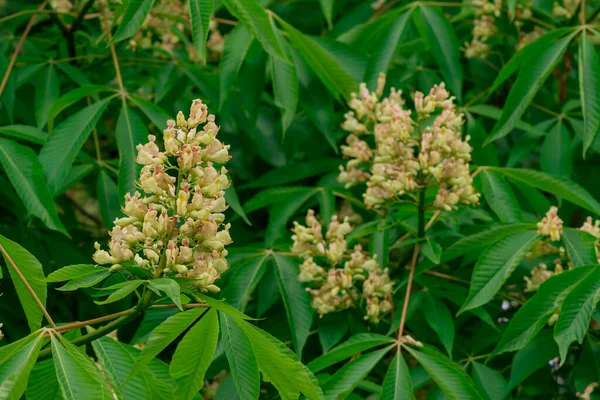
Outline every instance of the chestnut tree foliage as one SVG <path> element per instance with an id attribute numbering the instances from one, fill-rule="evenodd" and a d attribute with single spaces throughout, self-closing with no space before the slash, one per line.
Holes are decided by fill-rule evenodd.
<path id="1" fill-rule="evenodd" d="M 339 0 L 3 0 L 0 9 L 0 399 L 442 399 L 471 400 L 600 398 L 600 260 L 600 189 L 596 175 L 600 160 L 600 0 L 467 0 L 461 1 Z"/>

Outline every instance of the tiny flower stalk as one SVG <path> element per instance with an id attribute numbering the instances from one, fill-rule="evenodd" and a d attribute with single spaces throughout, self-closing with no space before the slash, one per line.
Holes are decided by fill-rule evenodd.
<path id="1" fill-rule="evenodd" d="M 215 123 L 215 115 L 209 115 L 206 105 L 199 99 L 193 101 L 188 119 L 179 111 L 176 121 L 169 120 L 163 134 L 164 151 L 160 149 L 155 136 L 149 135 L 147 144 L 137 146 L 138 153 L 136 161 L 143 165 L 137 185 L 143 193 L 127 194 L 121 211 L 126 215 L 115 220 L 107 250 L 102 250 L 99 243 L 95 244 L 96 251 L 93 257 L 97 264 L 110 264 L 114 270 L 133 266 L 144 268 L 157 277 L 164 276 L 190 279 L 200 291 L 219 292 L 219 288 L 215 283 L 228 267 L 225 246 L 232 242 L 229 232 L 230 224 L 224 224 L 224 212 L 228 207 L 224 198 L 224 191 L 230 184 L 225 167 L 216 167 L 229 161 L 228 147 L 216 138 L 219 128 Z"/>

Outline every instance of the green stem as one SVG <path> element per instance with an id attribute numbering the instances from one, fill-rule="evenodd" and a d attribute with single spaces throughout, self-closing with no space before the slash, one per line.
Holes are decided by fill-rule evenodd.
<path id="1" fill-rule="evenodd" d="M 422 239 L 425 235 L 425 189 L 423 189 L 419 192 L 418 215 L 418 228 L 417 239 Z"/>

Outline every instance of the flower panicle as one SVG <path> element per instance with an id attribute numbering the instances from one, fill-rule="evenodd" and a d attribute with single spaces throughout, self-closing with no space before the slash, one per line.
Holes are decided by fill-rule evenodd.
<path id="1" fill-rule="evenodd" d="M 226 163 L 230 157 L 228 153 L 229 147 L 217 139 L 219 128 L 215 123 L 215 116 L 208 114 L 207 106 L 197 98 L 192 102 L 188 119 L 179 111 L 176 120 L 169 120 L 163 134 L 164 151 L 159 146 L 155 136 L 149 135 L 147 144 L 138 144 L 136 161 L 143 165 L 137 185 L 142 193 L 127 194 L 122 209 L 124 216 L 115 220 L 107 250 L 102 250 L 99 243 L 95 244 L 96 251 L 93 257 L 97 264 L 111 264 L 114 269 L 129 266 L 137 266 L 147 269 L 156 277 L 163 276 L 189 278 L 202 291 L 219 292 L 219 287 L 214 283 L 227 268 L 225 246 L 232 242 L 229 232 L 230 224 L 224 224 L 224 211 L 228 208 L 224 196 L 224 191 L 230 184 L 226 169 L 216 165 Z"/>

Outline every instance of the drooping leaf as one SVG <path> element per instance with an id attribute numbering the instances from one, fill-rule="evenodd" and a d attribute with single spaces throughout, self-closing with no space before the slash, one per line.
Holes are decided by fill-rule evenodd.
<path id="1" fill-rule="evenodd" d="M 326 353 L 334 346 L 345 336 L 349 329 L 349 317 L 344 313 L 336 312 L 338 313 L 328 313 L 317 319 L 319 340 L 323 348 L 323 352 Z"/>
<path id="2" fill-rule="evenodd" d="M 47 123 L 50 110 L 60 94 L 60 83 L 55 69 L 52 63 L 48 67 L 38 78 L 38 84 L 36 85 L 35 100 L 35 115 L 38 128 L 43 128 Z"/>
<path id="3" fill-rule="evenodd" d="M 175 381 L 175 386 L 174 393 L 176 398 L 193 398 L 196 393 L 201 389 L 204 384 L 204 376 L 213 359 L 219 336 L 219 323 L 216 309 L 210 309 L 204 315 L 186 334 L 177 347 L 172 359 L 170 366 L 170 373 Z"/>
<path id="4" fill-rule="evenodd" d="M 366 351 L 375 347 L 390 343 L 394 341 L 394 339 L 390 337 L 378 334 L 366 333 L 362 333 L 353 336 L 327 353 L 310 362 L 307 366 L 312 372 L 316 373 L 326 368 L 350 357 L 358 353 Z"/>
<path id="5" fill-rule="evenodd" d="M 145 366 L 165 348 L 198 319 L 205 310 L 201 308 L 196 308 L 178 313 L 168 318 L 155 329 L 151 334 L 143 350 L 129 374 L 126 380 L 127 382 L 138 373 L 142 371 Z"/>
<path id="6" fill-rule="evenodd" d="M 0 127 L 0 134 L 2 134 L 10 137 L 16 139 L 24 140 L 32 143 L 44 145 L 48 137 L 47 133 L 40 129 L 32 126 L 24 125 L 9 125 Z"/>
<path id="7" fill-rule="evenodd" d="M 490 358 L 502 353 L 521 349 L 531 341 L 546 324 L 552 315 L 559 309 L 566 295 L 580 282 L 589 275 L 594 272 L 596 267 L 590 266 L 586 266 L 573 269 L 558 275 L 553 276 L 543 283 L 533 297 L 526 302 L 517 312 L 510 321 L 499 342 L 492 352 Z"/>
<path id="8" fill-rule="evenodd" d="M 410 372 L 401 354 L 402 353 L 396 353 L 389 367 L 384 380 L 380 400 L 415 400 L 412 384 Z"/>
<path id="9" fill-rule="evenodd" d="M 0 398 L 5 399 L 20 399 L 26 389 L 29 376 L 36 362 L 39 353 L 44 342 L 43 331 L 33 333 L 22 339 L 0 348 Z"/>
<path id="10" fill-rule="evenodd" d="M 600 105 L 598 101 L 600 94 L 600 60 L 594 47 L 588 37 L 587 30 L 584 30 L 581 35 L 579 45 L 578 65 L 579 67 L 579 84 L 580 96 L 583 114 L 583 121 L 584 125 L 583 134 L 583 152 L 584 158 L 587 151 L 593 142 L 600 127 Z"/>
<path id="11" fill-rule="evenodd" d="M 558 121 L 554 128 L 551 129 L 544 139 L 540 156 L 540 161 L 541 171 L 556 176 L 561 176 L 567 178 L 571 175 L 573 167 L 572 162 L 573 157 L 571 152 L 572 142 L 570 134 L 562 121 Z"/>
<path id="12" fill-rule="evenodd" d="M 235 266 L 232 277 L 230 279 L 230 283 L 227 289 L 230 296 L 227 301 L 233 306 L 242 311 L 244 310 L 249 300 L 252 293 L 265 271 L 265 261 L 268 256 L 259 254 L 249 259 L 243 260 Z"/>
<path id="13" fill-rule="evenodd" d="M 43 269 L 40 263 L 33 255 L 20 245 L 0 235 L 0 251 L 6 263 L 11 278 L 16 290 L 20 302 L 22 306 L 30 328 L 32 332 L 40 328 L 43 314 L 38 304 L 23 281 L 21 276 L 26 280 L 28 285 L 36 295 L 43 307 L 46 307 L 47 289 Z M 15 269 L 19 269 L 20 275 Z"/>
<path id="14" fill-rule="evenodd" d="M 383 357 L 390 350 L 392 346 L 391 346 L 362 355 L 341 367 L 323 386 L 323 393 L 326 400 L 334 400 L 347 397 L 368 374 Z"/>
<path id="15" fill-rule="evenodd" d="M 148 284 L 152 287 L 162 292 L 169 297 L 178 308 L 183 311 L 181 300 L 181 289 L 179 284 L 175 280 L 167 278 L 159 278 L 148 281 Z"/>
<path id="16" fill-rule="evenodd" d="M 574 286 L 566 296 L 562 304 L 558 318 L 554 331 L 554 338 L 559 347 L 561 362 L 561 366 L 566 360 L 567 352 L 570 344 L 575 341 L 581 344 L 586 333 L 593 312 L 600 297 L 600 267 L 596 267 L 591 273 Z"/>
<path id="17" fill-rule="evenodd" d="M 507 383 L 501 373 L 478 362 L 472 362 L 473 370 L 473 380 L 478 387 L 481 394 L 483 394 L 488 400 L 505 400 L 507 388 Z"/>
<path id="18" fill-rule="evenodd" d="M 59 384 L 57 378 L 53 359 L 50 359 L 35 363 L 29 377 L 29 380 L 25 394 L 27 399 L 50 400 L 55 400 L 61 397 Z"/>
<path id="19" fill-rule="evenodd" d="M 513 223 L 521 222 L 523 218 L 520 206 L 510 186 L 498 172 L 483 169 L 480 174 L 482 183 L 482 192 L 489 206 L 499 218 L 502 222 Z"/>
<path id="20" fill-rule="evenodd" d="M 129 97 L 151 121 L 160 132 L 167 126 L 167 121 L 172 118 L 166 111 L 159 106 L 147 100 L 140 96 L 134 95 L 132 93 Z M 142 143 L 146 143 L 145 139 Z"/>
<path id="21" fill-rule="evenodd" d="M 233 82 L 239 71 L 247 54 L 253 39 L 245 25 L 238 25 L 228 34 L 225 40 L 223 53 L 221 58 L 219 71 L 220 82 L 219 109 L 221 109 L 226 101 L 232 86 Z"/>
<path id="22" fill-rule="evenodd" d="M 575 267 L 578 267 L 586 265 L 592 265 L 598 263 L 595 248 L 596 238 L 587 232 L 571 228 L 564 228 L 561 238 L 566 248 L 568 256 Z"/>
<path id="23" fill-rule="evenodd" d="M 536 371 L 545 366 L 548 366 L 548 362 L 554 358 L 559 354 L 557 346 L 553 338 L 550 330 L 543 331 L 528 344 L 516 353 L 512 362 L 508 386 L 506 390 L 506 395 L 511 390 L 515 388 Z"/>
<path id="24" fill-rule="evenodd" d="M 422 299 L 423 311 L 428 324 L 437 335 L 450 357 L 452 357 L 453 344 L 455 335 L 455 325 L 451 314 L 447 307 L 439 298 L 435 297 L 426 292 Z"/>
<path id="25" fill-rule="evenodd" d="M 281 203 L 273 205 L 270 210 L 269 222 L 265 234 L 265 247 L 272 247 L 277 240 L 285 236 L 287 223 L 295 215 L 299 208 L 303 206 L 308 200 L 318 193 L 318 189 L 311 189 L 292 199 L 285 203 Z"/>
<path id="26" fill-rule="evenodd" d="M 138 280 L 133 281 L 128 281 L 117 284 L 106 288 L 102 288 L 102 290 L 114 290 L 110 294 L 106 300 L 100 301 L 95 301 L 95 303 L 99 305 L 108 304 L 120 300 L 124 298 L 135 291 L 144 281 Z"/>
<path id="27" fill-rule="evenodd" d="M 238 394 L 242 399 L 259 399 L 260 377 L 257 362 L 251 342 L 242 329 L 238 325 L 233 318 L 225 314 L 220 314 L 221 335 L 231 371 L 231 375 Z"/>
<path id="28" fill-rule="evenodd" d="M 282 297 L 286 310 L 294 347 L 298 355 L 301 355 L 312 324 L 313 316 L 313 311 L 309 294 L 298 279 L 298 268 L 290 258 L 274 253 L 273 255 L 278 282 Z"/>
<path id="29" fill-rule="evenodd" d="M 67 176 L 71 166 L 81 148 L 103 113 L 111 99 L 111 97 L 99 101 L 81 110 L 57 126 L 45 145 L 42 148 L 39 154 L 39 159 L 44 171 L 51 193 L 55 194 Z"/>
<path id="30" fill-rule="evenodd" d="M 280 185 L 293 182 L 327 172 L 336 170 L 341 163 L 339 159 L 325 158 L 308 162 L 292 163 L 279 168 L 276 168 L 266 173 L 249 184 L 246 185 L 242 188 L 255 188 Z"/>
<path id="31" fill-rule="evenodd" d="M 97 192 L 98 204 L 99 204 L 103 222 L 107 229 L 111 230 L 114 224 L 114 220 L 121 216 L 120 207 L 118 188 L 117 184 L 116 184 L 105 170 L 101 170 L 98 176 L 97 187 Z"/>
<path id="32" fill-rule="evenodd" d="M 6 173 L 10 181 L 28 212 L 37 217 L 49 228 L 63 233 L 69 236 L 58 216 L 51 193 L 49 189 L 44 176 L 44 172 L 36 155 L 33 150 L 8 139 L 0 138 L 0 164 Z"/>
<path id="33" fill-rule="evenodd" d="M 521 68 L 518 77 L 509 94 L 506 100 L 501 118 L 494 127 L 493 132 L 486 141 L 486 144 L 505 136 L 511 132 L 532 100 L 563 55 L 573 36 L 570 36 L 560 39 L 544 48 L 542 52 L 537 56 L 533 58 L 527 68 Z"/>
<path id="34" fill-rule="evenodd" d="M 61 112 L 85 97 L 91 96 L 103 92 L 114 92 L 114 89 L 108 86 L 100 85 L 85 85 L 69 91 L 55 101 L 49 111 L 48 118 L 48 127 L 49 131 L 52 131 L 54 126 L 54 121 Z"/>
<path id="35" fill-rule="evenodd" d="M 565 178 L 552 176 L 541 172 L 529 169 L 489 167 L 491 169 L 499 172 L 509 178 L 552 194 L 595 213 L 596 215 L 600 215 L 600 203 L 583 188 L 572 181 Z"/>
<path id="36" fill-rule="evenodd" d="M 235 188 L 232 183 L 225 191 L 225 198 L 226 202 L 230 205 L 234 212 L 242 218 L 248 225 L 252 225 L 242 207 L 239 201 Z"/>
<path id="37" fill-rule="evenodd" d="M 122 19 L 118 25 L 118 28 L 113 38 L 114 43 L 130 38 L 138 32 L 141 27 L 154 3 L 154 0 L 129 0 L 128 4 Z"/>
<path id="38" fill-rule="evenodd" d="M 480 256 L 475 266 L 473 273 L 468 297 L 458 314 L 465 311 L 482 306 L 491 300 L 515 269 L 521 262 L 523 258 L 533 244 L 538 238 L 536 231 L 526 231 L 511 235 L 501 240 L 487 248 Z"/>
<path id="39" fill-rule="evenodd" d="M 450 400 L 483 400 L 482 396 L 471 379 L 460 366 L 436 351 L 426 347 L 420 348 L 405 347 L 408 352 L 417 360 L 433 379 Z"/>
<path id="40" fill-rule="evenodd" d="M 147 129 L 145 125 L 135 112 L 129 108 L 124 102 L 117 121 L 115 132 L 119 154 L 118 190 L 120 202 L 127 193 L 133 194 L 137 191 L 134 182 L 137 179 L 140 168 L 135 161 L 137 152 L 136 146 L 147 142 Z"/>
<path id="41" fill-rule="evenodd" d="M 334 0 L 319 0 L 320 6 L 326 21 L 330 30 L 331 30 L 332 26 L 332 18 L 333 14 Z"/>
<path id="42" fill-rule="evenodd" d="M 213 12 L 214 0 L 190 0 L 189 5 L 190 22 L 192 33 L 192 38 L 194 46 L 200 59 L 204 62 L 206 61 L 206 42 L 208 37 L 210 20 L 212 12 Z"/>
<path id="43" fill-rule="evenodd" d="M 93 286 L 98 283 L 105 279 L 111 275 L 111 271 L 107 268 L 97 268 L 97 271 L 89 274 L 86 274 L 71 280 L 61 287 L 57 288 L 57 290 L 64 291 L 73 291 L 81 288 L 85 288 Z"/>
<path id="44" fill-rule="evenodd" d="M 79 264 L 75 265 L 66 266 L 55 271 L 48 275 L 45 282 L 59 282 L 74 279 L 101 271 L 105 271 L 109 269 L 104 267 L 86 264 Z"/>
<path id="45" fill-rule="evenodd" d="M 271 55 L 285 60 L 285 56 L 278 41 L 265 9 L 261 6 L 257 0 L 224 0 L 223 2 L 227 9 L 247 27 L 261 44 L 265 50 Z"/>
<path id="46" fill-rule="evenodd" d="M 273 81 L 273 88 L 275 104 L 281 109 L 282 117 L 282 126 L 284 135 L 291 124 L 295 116 L 299 97 L 299 89 L 298 78 L 296 68 L 293 64 L 271 56 L 270 64 Z"/>

